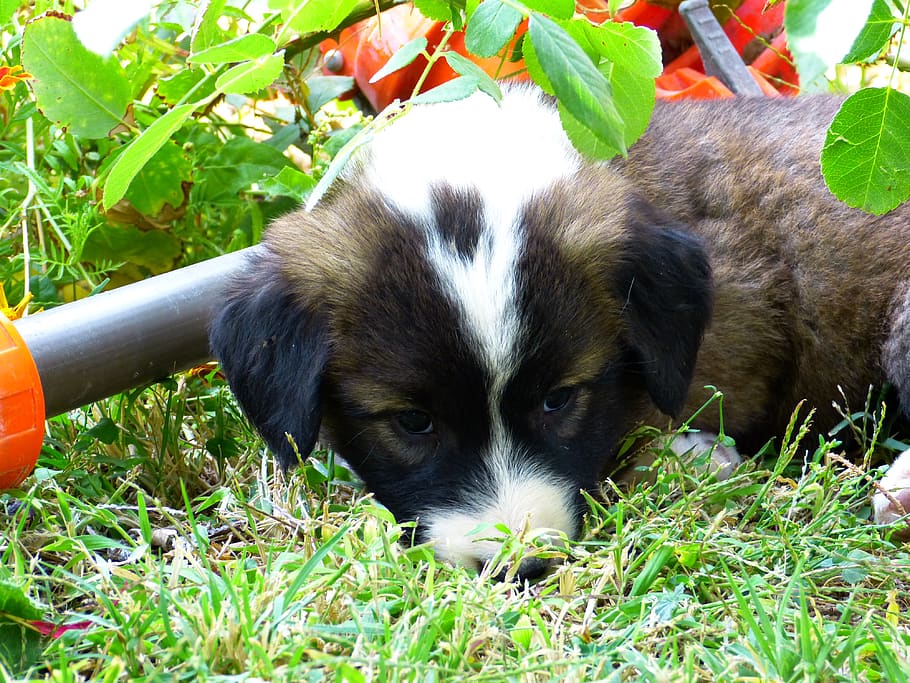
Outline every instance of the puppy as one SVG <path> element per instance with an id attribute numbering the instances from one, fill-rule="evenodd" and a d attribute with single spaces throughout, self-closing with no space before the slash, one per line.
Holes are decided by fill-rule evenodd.
<path id="1" fill-rule="evenodd" d="M 297 462 L 289 436 L 304 456 L 320 438 L 337 450 L 400 521 L 417 520 L 415 541 L 433 540 L 440 558 L 480 567 L 498 551 L 495 526 L 544 528 L 577 534 L 585 507 L 582 496 L 614 465 L 621 437 L 640 424 L 687 418 L 706 400 L 708 384 L 724 392 L 724 431 L 749 450 L 782 432 L 795 405 L 804 398 L 818 410 L 816 424 L 825 429 L 834 423 L 831 406 L 840 385 L 851 405 L 862 405 L 869 386 L 892 382 L 904 409 L 910 408 L 910 211 L 906 205 L 880 218 L 846 207 L 829 194 L 819 173 L 819 151 L 838 102 L 828 98 L 756 99 L 657 105 L 650 128 L 625 159 L 593 164 L 580 157 L 564 135 L 555 106 L 535 89 L 514 86 L 499 104 L 482 94 L 454 103 L 418 106 L 374 136 L 314 209 L 294 212 L 275 222 L 212 324 L 210 342 L 241 405 L 285 467 Z M 876 519 L 893 520 L 910 506 L 910 467 L 902 466 L 888 482 L 895 495 L 876 498 Z M 700 414 L 693 426 L 714 433 L 719 428 L 717 409 Z M 542 571 L 539 562 L 518 568 L 525 577 Z"/>

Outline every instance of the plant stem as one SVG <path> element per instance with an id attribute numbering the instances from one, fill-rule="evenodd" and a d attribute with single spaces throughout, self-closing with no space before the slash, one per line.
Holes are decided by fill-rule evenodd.
<path id="1" fill-rule="evenodd" d="M 910 22 L 910 3 L 906 3 L 903 9 L 903 15 L 900 30 L 900 36 L 896 48 L 891 71 L 889 78 L 888 87 L 892 89 L 895 77 L 899 69 L 901 50 L 904 44 L 907 29 Z"/>
<path id="2" fill-rule="evenodd" d="M 428 63 L 421 74 L 410 95 L 409 99 L 413 98 L 420 93 L 420 91 L 430 72 L 435 65 L 437 61 L 441 58 L 450 39 L 455 32 L 455 30 L 450 23 L 447 23 L 442 38 L 434 49 L 432 54 L 427 56 Z"/>

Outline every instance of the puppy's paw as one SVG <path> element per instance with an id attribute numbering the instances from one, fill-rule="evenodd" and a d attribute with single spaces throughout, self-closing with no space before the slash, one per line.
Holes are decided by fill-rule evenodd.
<path id="1" fill-rule="evenodd" d="M 902 453 L 895 461 L 882 479 L 877 484 L 877 490 L 872 499 L 874 514 L 874 520 L 876 524 L 890 524 L 906 516 L 910 511 L 910 450 Z M 910 521 L 900 533 L 902 537 L 910 536 Z"/>
<path id="2" fill-rule="evenodd" d="M 689 432 L 675 435 L 670 445 L 673 452 L 680 456 L 692 453 L 696 454 L 711 452 L 711 459 L 707 474 L 713 474 L 718 481 L 726 480 L 744 460 L 736 448 L 718 443 L 716 435 L 708 432 Z"/>

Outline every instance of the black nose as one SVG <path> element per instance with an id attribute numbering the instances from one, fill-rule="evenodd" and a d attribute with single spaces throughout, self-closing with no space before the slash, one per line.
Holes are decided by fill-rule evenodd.
<path id="1" fill-rule="evenodd" d="M 537 579 L 543 576 L 552 564 L 548 560 L 535 557 L 524 558 L 520 563 L 517 571 L 514 575 L 513 581 L 518 582 L 529 581 Z M 510 573 L 511 567 L 506 565 L 494 578 L 498 581 L 505 581 Z"/>

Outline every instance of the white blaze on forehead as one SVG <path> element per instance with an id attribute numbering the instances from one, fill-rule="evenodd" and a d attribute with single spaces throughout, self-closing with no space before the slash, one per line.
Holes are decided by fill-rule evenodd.
<path id="1" fill-rule="evenodd" d="M 578 171 L 582 162 L 563 132 L 556 109 L 542 103 L 538 91 L 520 88 L 505 88 L 503 101 L 499 104 L 483 93 L 460 101 L 416 107 L 377 135 L 344 176 L 378 190 L 388 202 L 426 227 L 427 255 L 448 298 L 457 306 L 466 328 L 491 374 L 488 398 L 491 441 L 463 507 L 431 510 L 419 520 L 436 542 L 437 555 L 449 561 L 471 565 L 491 559 L 500 550 L 498 542 L 481 539 L 499 536 L 498 524 L 516 531 L 524 527 L 554 529 L 569 534 L 575 532 L 574 486 L 529 463 L 527 454 L 518 449 L 504 424 L 500 405 L 506 384 L 514 372 L 521 321 L 517 305 L 517 265 L 522 243 L 519 221 L 522 208 L 530 198 Z M 460 252 L 441 235 L 459 231 L 460 226 L 448 226 L 443 233 L 435 223 L 432 188 L 445 185 L 480 198 L 484 220 L 477 244 L 469 256 Z"/>
<path id="2" fill-rule="evenodd" d="M 475 188 L 483 199 L 489 221 L 510 226 L 524 201 L 559 178 L 571 175 L 580 168 L 580 159 L 563 131 L 556 109 L 542 103 L 538 91 L 521 87 L 505 88 L 501 104 L 482 92 L 460 101 L 428 105 L 417 105 L 387 128 L 377 133 L 370 145 L 368 155 L 354 166 L 362 168 L 365 181 L 401 209 L 413 215 L 430 216 L 430 187 L 443 182 L 457 188 Z"/>
<path id="3" fill-rule="evenodd" d="M 516 265 L 522 244 L 518 221 L 523 205 L 535 194 L 578 170 L 581 162 L 562 129 L 556 110 L 542 103 L 539 92 L 521 87 L 505 89 L 501 104 L 481 92 L 462 101 L 416 106 L 399 120 L 377 134 L 368 151 L 355 167 L 362 169 L 364 182 L 380 191 L 389 202 L 428 227 L 428 256 L 448 297 L 456 304 L 495 381 L 501 388 L 511 372 L 520 325 L 517 303 Z M 482 203 L 484 223 L 477 247 L 469 258 L 442 239 L 433 222 L 432 188 L 444 184 L 476 193 Z"/>
<path id="4" fill-rule="evenodd" d="M 516 303 L 515 264 L 518 256 L 519 242 L 515 228 L 501 229 L 490 235 L 483 235 L 471 259 L 462 256 L 451 246 L 434 236 L 429 241 L 428 257 L 438 274 L 447 296 L 456 304 L 490 371 L 498 390 L 494 393 L 498 399 L 507 378 L 512 374 L 515 355 L 515 346 L 520 330 L 520 318 Z"/>

